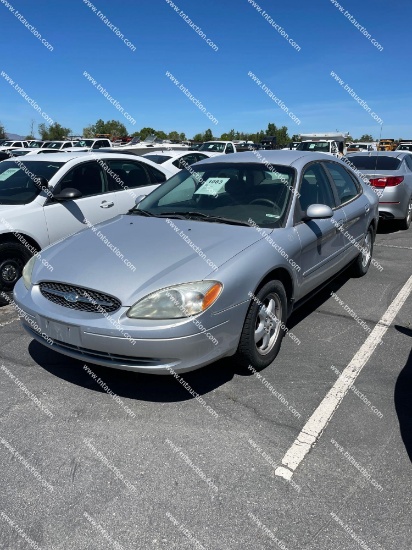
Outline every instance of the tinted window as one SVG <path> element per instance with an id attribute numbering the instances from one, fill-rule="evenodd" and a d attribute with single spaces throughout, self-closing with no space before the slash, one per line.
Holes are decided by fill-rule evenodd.
<path id="1" fill-rule="evenodd" d="M 369 156 L 365 156 L 360 154 L 358 154 L 348 157 L 351 163 L 357 168 L 361 170 L 397 170 L 400 166 L 401 162 L 398 158 L 390 156 L 374 155 Z"/>
<path id="2" fill-rule="evenodd" d="M 355 197 L 359 194 L 359 190 L 352 178 L 345 168 L 337 164 L 327 163 L 326 165 L 329 172 L 332 177 L 336 187 L 341 203 L 343 204 Z"/>
<path id="3" fill-rule="evenodd" d="M 180 169 L 188 168 L 187 167 L 187 165 L 190 165 L 196 162 L 197 162 L 197 155 L 193 154 L 188 154 L 173 162 L 172 164 L 176 167 Z"/>
<path id="4" fill-rule="evenodd" d="M 46 162 L 22 161 L 18 160 L 18 163 L 13 161 L 4 161 L 0 163 L 0 204 L 7 204 L 11 205 L 26 204 L 30 202 L 40 193 L 40 189 L 36 186 L 32 178 L 27 175 L 29 172 L 37 176 L 44 176 L 48 181 L 64 163 L 58 162 L 54 163 Z"/>
<path id="5" fill-rule="evenodd" d="M 164 174 L 155 168 L 149 165 L 146 165 L 146 170 L 148 171 L 150 178 L 151 184 L 157 184 L 165 182 L 167 178 Z"/>
<path id="6" fill-rule="evenodd" d="M 412 155 L 405 157 L 405 162 L 407 166 L 410 169 L 408 170 L 412 170 Z"/>
<path id="7" fill-rule="evenodd" d="M 306 211 L 311 204 L 324 204 L 332 208 L 336 207 L 332 189 L 325 173 L 322 167 L 319 163 L 312 163 L 303 173 L 301 185 L 299 192 L 300 194 L 299 200 L 300 206 L 302 211 Z"/>
<path id="8" fill-rule="evenodd" d="M 234 149 L 232 145 L 233 144 L 227 144 L 226 151 L 227 154 L 232 153 L 234 153 Z"/>
<path id="9" fill-rule="evenodd" d="M 172 157 L 164 155 L 158 155 L 153 154 L 149 155 L 145 155 L 145 159 L 146 158 L 158 164 L 161 164 L 172 158 Z"/>
<path id="10" fill-rule="evenodd" d="M 88 162 L 75 167 L 66 174 L 56 187 L 55 192 L 59 192 L 67 188 L 73 188 L 79 190 L 84 197 L 101 194 L 105 191 L 105 186 L 103 173 L 102 169 L 97 162 Z"/>

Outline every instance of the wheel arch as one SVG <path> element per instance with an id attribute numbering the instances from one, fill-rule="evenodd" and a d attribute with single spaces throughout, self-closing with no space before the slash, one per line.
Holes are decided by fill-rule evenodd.
<path id="1" fill-rule="evenodd" d="M 38 253 L 41 249 L 40 245 L 36 241 L 36 240 L 26 234 L 18 232 L 19 236 L 21 236 L 21 240 L 13 233 L 4 233 L 0 234 L 0 244 L 9 243 L 21 244 L 25 246 L 23 239 L 31 246 L 36 249 Z"/>
<path id="2" fill-rule="evenodd" d="M 279 280 L 284 286 L 287 298 L 288 309 L 287 316 L 289 317 L 290 313 L 291 313 L 294 300 L 293 301 L 294 289 L 294 282 L 292 276 L 287 269 L 280 267 L 272 270 L 266 274 L 264 278 L 260 281 L 255 290 L 256 295 L 264 285 L 270 281 L 275 280 Z"/>

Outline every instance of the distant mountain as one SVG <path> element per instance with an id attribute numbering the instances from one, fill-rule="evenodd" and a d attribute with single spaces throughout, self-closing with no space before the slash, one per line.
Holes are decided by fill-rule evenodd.
<path id="1" fill-rule="evenodd" d="M 24 136 L 23 136 L 16 134 L 12 133 L 8 133 L 6 132 L 7 139 L 12 140 L 24 140 Z"/>

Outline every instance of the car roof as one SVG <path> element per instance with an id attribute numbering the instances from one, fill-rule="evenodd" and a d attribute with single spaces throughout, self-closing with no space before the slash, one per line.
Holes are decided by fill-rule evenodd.
<path id="1" fill-rule="evenodd" d="M 160 156 L 168 156 L 172 158 L 181 156 L 187 154 L 192 154 L 196 151 L 185 150 L 181 150 L 177 151 L 176 150 L 170 151 L 166 149 L 167 150 L 162 150 L 158 151 L 148 152 L 141 156 L 145 157 L 150 155 L 155 156 L 153 155 Z M 201 152 L 201 154 L 206 153 L 208 152 Z"/>
<path id="2" fill-rule="evenodd" d="M 357 153 L 352 154 L 350 153 L 345 156 L 348 156 L 355 157 L 366 156 L 377 156 L 398 157 L 402 157 L 402 158 L 407 154 L 409 154 L 405 151 L 398 150 L 396 151 L 365 151 L 365 152 L 361 154 Z"/>
<path id="3" fill-rule="evenodd" d="M 214 156 L 203 160 L 195 164 L 230 163 L 247 163 L 270 164 L 291 165 L 299 160 L 304 164 L 305 163 L 312 160 L 338 160 L 337 158 L 326 154 L 309 151 L 287 150 L 259 150 L 255 152 L 244 152 L 234 153 L 227 155 L 219 155 L 219 157 Z"/>
<path id="4" fill-rule="evenodd" d="M 80 151 L 78 152 L 74 151 L 66 152 L 62 151 L 61 153 L 46 153 L 39 155 L 34 155 L 29 157 L 29 160 L 35 162 L 44 162 L 49 160 L 55 162 L 67 162 L 74 159 L 79 158 L 83 159 L 90 158 L 90 160 L 95 160 L 99 158 L 104 158 L 110 160 L 116 159 L 116 154 L 110 154 L 109 156 L 105 153 L 94 152 Z M 127 155 L 119 153 L 118 156 L 119 160 L 138 160 L 140 156 L 134 155 Z M 151 162 L 150 159 L 145 159 L 145 162 Z M 157 166 L 153 162 L 153 166 Z"/>

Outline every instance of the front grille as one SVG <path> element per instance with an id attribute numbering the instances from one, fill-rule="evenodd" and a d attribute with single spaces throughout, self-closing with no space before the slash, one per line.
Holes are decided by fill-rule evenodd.
<path id="1" fill-rule="evenodd" d="M 89 289 L 61 283 L 49 282 L 42 282 L 39 286 L 43 296 L 54 303 L 69 308 L 82 311 L 101 313 L 110 313 L 116 311 L 121 307 L 121 302 L 112 296 Z"/>

